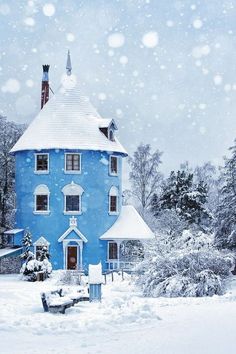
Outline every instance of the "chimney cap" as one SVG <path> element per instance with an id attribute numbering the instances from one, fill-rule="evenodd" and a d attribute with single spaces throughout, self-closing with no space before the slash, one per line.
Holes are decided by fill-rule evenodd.
<path id="1" fill-rule="evenodd" d="M 43 69 L 43 72 L 48 72 L 49 70 L 50 65 L 46 64 L 47 65 L 42 65 Z"/>

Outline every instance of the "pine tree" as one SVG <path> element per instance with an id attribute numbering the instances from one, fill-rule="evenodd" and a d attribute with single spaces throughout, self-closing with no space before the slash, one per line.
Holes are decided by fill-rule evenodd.
<path id="1" fill-rule="evenodd" d="M 24 249 L 24 253 L 22 254 L 22 258 L 27 259 L 30 253 L 30 249 L 32 245 L 32 237 L 30 231 L 27 229 L 26 228 L 23 239 L 22 240 L 22 244 Z"/>
<path id="2" fill-rule="evenodd" d="M 14 204 L 15 197 L 14 194 L 14 158 L 9 152 L 15 143 L 19 138 L 23 132 L 26 126 L 16 124 L 12 122 L 8 122 L 6 118 L 0 115 L 0 228 L 6 229 L 7 228 L 13 226 L 13 211 L 15 207 Z"/>
<path id="3" fill-rule="evenodd" d="M 207 225 L 209 221 L 210 216 L 205 206 L 207 199 L 207 186 L 204 182 L 200 182 L 196 185 L 193 181 L 193 174 L 188 172 L 184 170 L 180 170 L 176 172 L 172 171 L 164 186 L 161 194 L 159 200 L 159 206 L 154 205 L 154 200 L 152 204 L 154 213 L 156 216 L 160 211 L 168 209 L 171 210 L 175 210 L 178 215 L 190 224 L 195 224 L 200 226 L 202 223 Z"/>
<path id="4" fill-rule="evenodd" d="M 234 146 L 230 147 L 231 157 L 229 158 L 225 158 L 225 163 L 222 176 L 223 181 L 223 185 L 220 191 L 220 197 L 218 207 L 216 213 L 216 225 L 215 242 L 218 247 L 223 248 L 227 248 L 236 249 L 236 238 L 234 234 L 236 227 L 236 139 Z"/>

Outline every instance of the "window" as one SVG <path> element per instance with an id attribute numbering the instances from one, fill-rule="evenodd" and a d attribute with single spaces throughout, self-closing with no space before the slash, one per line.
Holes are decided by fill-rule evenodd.
<path id="1" fill-rule="evenodd" d="M 33 244 L 34 246 L 34 252 L 37 260 L 43 261 L 42 260 L 46 258 L 45 257 L 49 258 L 49 249 L 50 243 L 42 236 Z"/>
<path id="2" fill-rule="evenodd" d="M 80 185 L 76 184 L 72 181 L 71 184 L 69 184 L 63 187 L 62 191 L 64 195 L 64 214 L 81 214 L 82 209 L 81 206 L 81 197 L 84 191 L 82 187 Z"/>
<path id="3" fill-rule="evenodd" d="M 34 192 L 35 200 L 34 213 L 49 213 L 49 197 L 50 193 L 48 188 L 47 186 L 42 184 L 37 186 Z"/>
<path id="4" fill-rule="evenodd" d="M 35 154 L 35 172 L 38 173 L 48 173 L 49 171 L 49 154 Z"/>
<path id="5" fill-rule="evenodd" d="M 116 260 L 118 257 L 118 247 L 116 242 L 109 242 L 108 245 L 108 259 L 111 260 Z"/>
<path id="6" fill-rule="evenodd" d="M 74 154 L 68 153 L 66 153 L 65 156 L 65 172 L 74 173 L 80 173 L 81 171 L 81 154 L 77 153 L 72 153 Z"/>
<path id="7" fill-rule="evenodd" d="M 109 140 L 114 141 L 115 141 L 114 136 L 114 132 L 111 128 L 109 131 Z"/>
<path id="8" fill-rule="evenodd" d="M 69 210 L 69 212 L 73 211 L 78 212 L 80 211 L 80 196 L 78 195 L 66 195 L 66 209 L 67 213 Z"/>
<path id="9" fill-rule="evenodd" d="M 48 209 L 48 195 L 36 195 L 36 211 L 47 211 Z"/>
<path id="10" fill-rule="evenodd" d="M 117 188 L 113 186 L 113 188 L 112 186 L 109 192 L 109 214 L 118 214 L 118 190 Z"/>
<path id="11" fill-rule="evenodd" d="M 118 157 L 116 156 L 110 156 L 110 171 L 109 171 L 111 175 L 117 175 L 118 173 Z"/>
<path id="12" fill-rule="evenodd" d="M 110 212 L 116 212 L 117 210 L 117 196 L 110 196 Z"/>

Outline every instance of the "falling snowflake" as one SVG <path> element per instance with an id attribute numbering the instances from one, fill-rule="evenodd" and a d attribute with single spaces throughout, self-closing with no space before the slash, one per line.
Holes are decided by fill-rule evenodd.
<path id="1" fill-rule="evenodd" d="M 218 75 L 215 75 L 214 77 L 214 81 L 215 85 L 221 85 L 222 81 L 222 76 Z"/>
<path id="2" fill-rule="evenodd" d="M 33 27 L 35 25 L 35 21 L 34 18 L 30 17 L 28 17 L 24 19 L 24 24 L 28 26 Z"/>
<path id="3" fill-rule="evenodd" d="M 11 78 L 6 81 L 4 86 L 2 86 L 2 92 L 7 93 L 5 92 L 13 93 L 17 93 L 20 89 L 20 82 L 16 79 Z"/>
<path id="4" fill-rule="evenodd" d="M 118 48 L 123 46 L 125 42 L 125 38 L 123 34 L 121 33 L 114 33 L 110 35 L 109 34 L 108 41 L 108 45 L 113 48 Z"/>
<path id="5" fill-rule="evenodd" d="M 201 28 L 203 24 L 201 20 L 199 19 L 195 19 L 193 22 L 193 27 L 196 29 L 200 29 Z"/>
<path id="6" fill-rule="evenodd" d="M 55 11 L 55 6 L 51 3 L 46 3 L 43 7 L 43 11 L 44 15 L 50 17 L 54 15 Z"/>
<path id="7" fill-rule="evenodd" d="M 156 47 L 159 41 L 159 37 L 157 32 L 153 31 L 151 31 L 143 35 L 142 40 L 143 45 L 148 48 L 152 48 Z"/>
<path id="8" fill-rule="evenodd" d="M 75 40 L 75 35 L 73 33 L 69 33 L 66 35 L 67 41 L 72 42 Z"/>

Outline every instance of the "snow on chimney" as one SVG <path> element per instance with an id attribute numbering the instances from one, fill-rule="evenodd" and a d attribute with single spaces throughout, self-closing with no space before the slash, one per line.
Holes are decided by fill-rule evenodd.
<path id="1" fill-rule="evenodd" d="M 46 104 L 49 99 L 49 78 L 48 74 L 49 68 L 51 66 L 47 65 L 43 65 L 43 73 L 42 82 L 41 99 L 41 110 L 45 104 Z"/>

